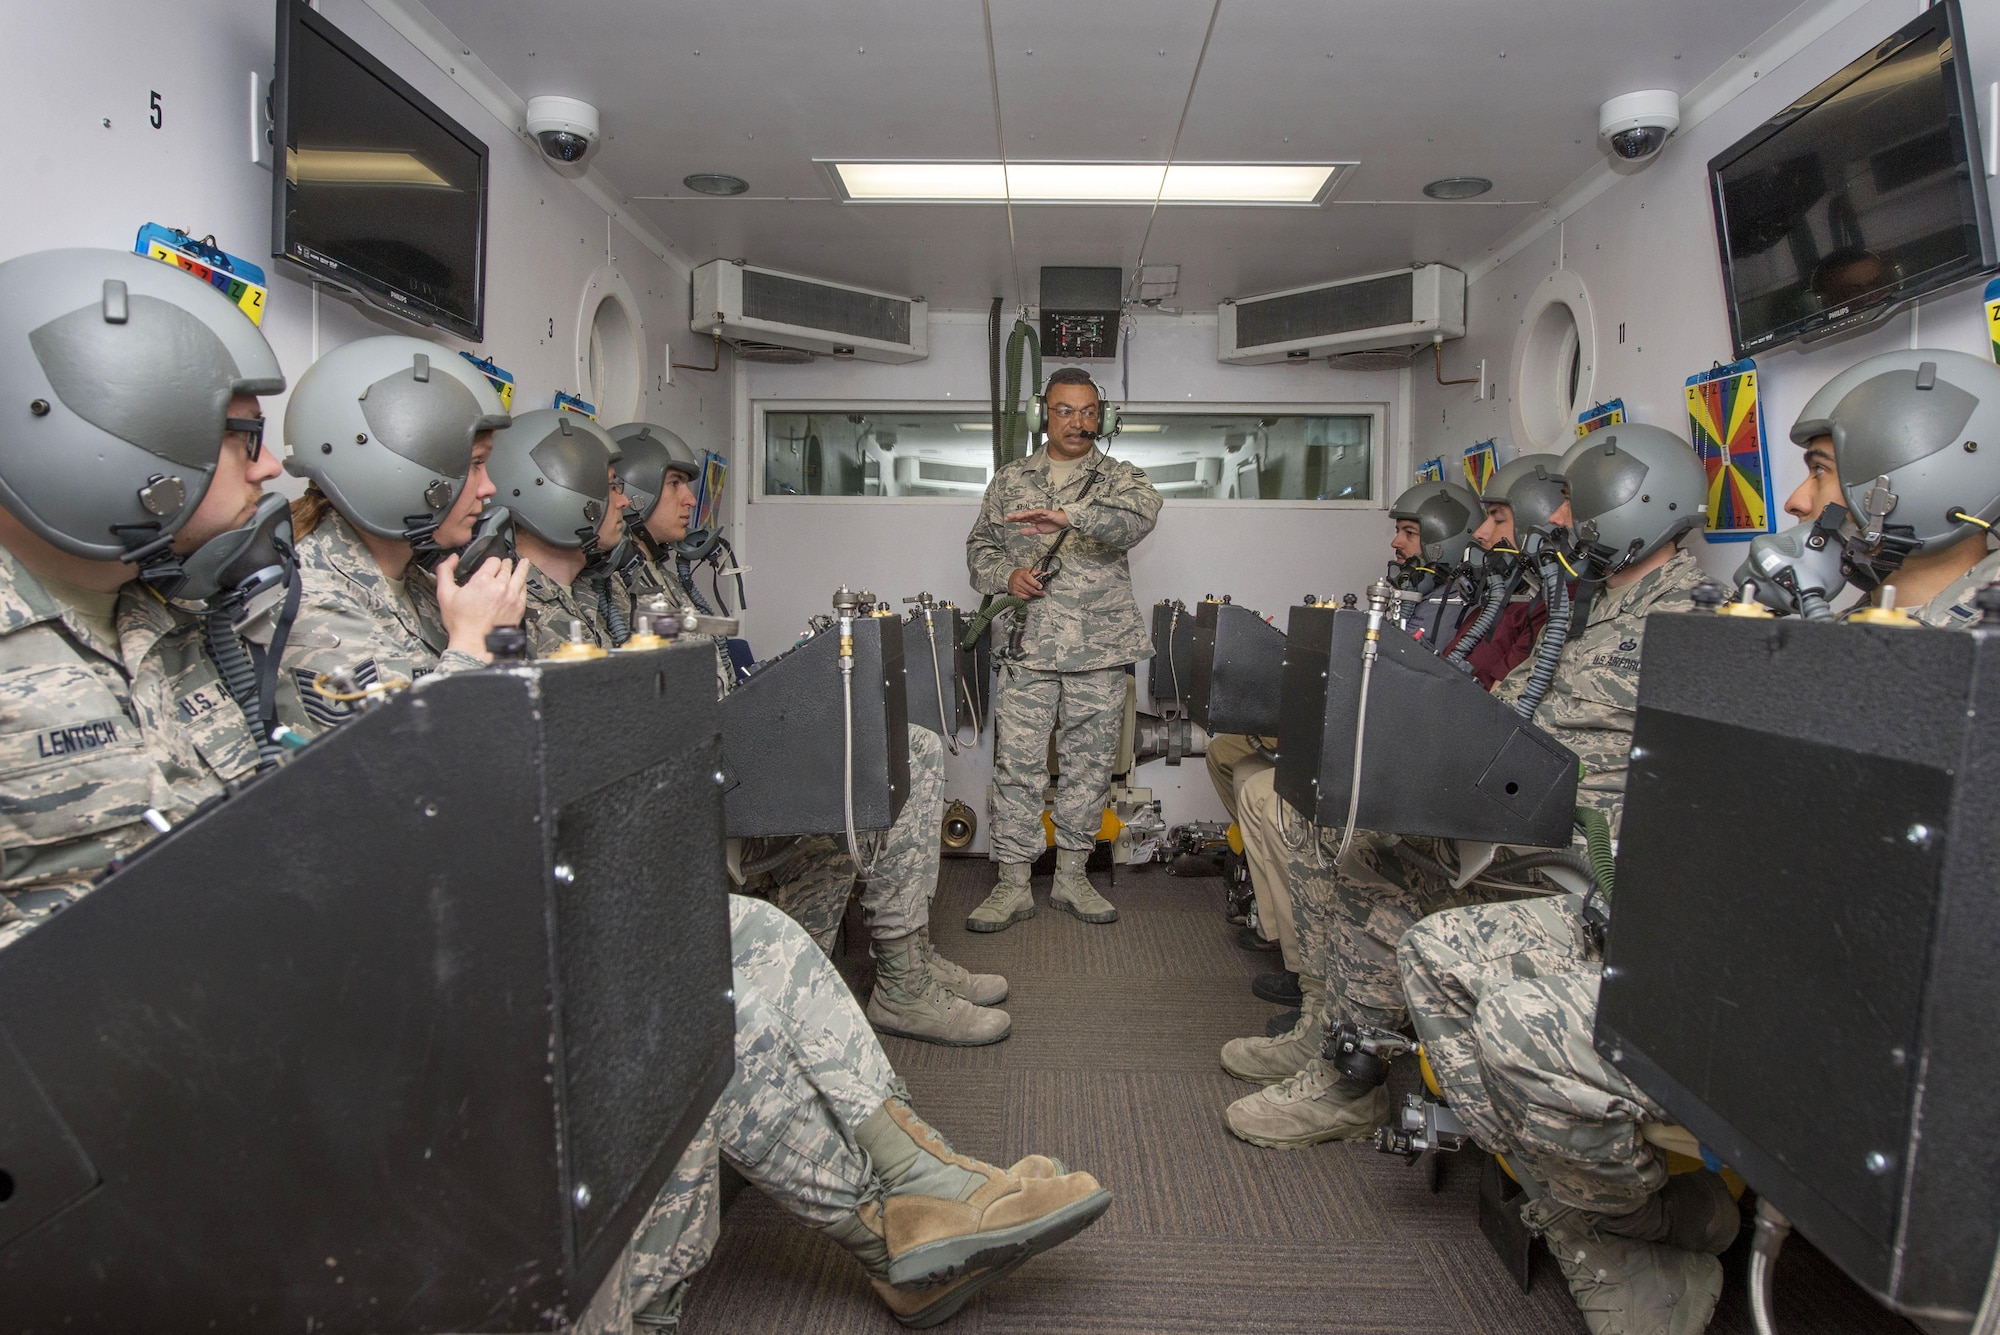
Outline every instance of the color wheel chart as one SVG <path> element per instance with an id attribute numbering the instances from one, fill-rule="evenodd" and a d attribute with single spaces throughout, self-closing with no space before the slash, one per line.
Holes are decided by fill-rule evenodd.
<path id="1" fill-rule="evenodd" d="M 1691 440 L 1707 474 L 1707 512 L 1705 532 L 1710 541 L 1743 541 L 1771 530 L 1772 504 L 1768 453 L 1754 361 L 1746 359 L 1689 378 L 1686 385 Z"/>

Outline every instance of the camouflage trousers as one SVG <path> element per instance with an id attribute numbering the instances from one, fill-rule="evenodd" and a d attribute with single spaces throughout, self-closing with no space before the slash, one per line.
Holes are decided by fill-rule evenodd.
<path id="1" fill-rule="evenodd" d="M 1327 986 L 1329 1023 L 1351 1021 L 1392 1029 L 1406 1028 L 1410 1018 L 1395 954 L 1404 934 L 1430 913 L 1477 901 L 1476 891 L 1454 889 L 1445 878 L 1396 856 L 1391 837 L 1358 830 L 1344 860 L 1334 864 L 1340 832 L 1323 830 L 1309 833 L 1302 851 L 1285 850 L 1298 953 L 1303 962 L 1318 962 Z M 1433 840 L 1413 840 L 1412 847 L 1432 855 Z"/>
<path id="2" fill-rule="evenodd" d="M 1645 1120 L 1666 1121 L 1665 1112 L 1594 1052 L 1592 1042 L 1600 967 L 1580 935 L 1577 897 L 1477 905 L 1435 915 L 1408 932 L 1398 953 L 1413 1022 L 1444 1097 L 1483 1148 L 1506 1157 L 1566 1206 L 1619 1214 L 1641 1205 L 1667 1179 L 1664 1157 L 1640 1135 Z"/>
<path id="3" fill-rule="evenodd" d="M 993 708 L 995 732 L 994 767 L 995 804 L 989 839 L 995 859 L 1002 863 L 1033 863 L 1047 846 L 1042 823 L 1043 797 L 1049 781 L 1048 758 L 1050 736 L 1054 734 L 1060 771 L 1052 817 L 1057 847 L 1076 851 L 1093 849 L 1102 820 L 1118 750 L 1129 677 L 1124 667 L 1072 672 L 1043 671 L 1011 665 L 1001 668 Z"/>
<path id="4" fill-rule="evenodd" d="M 910 788 L 902 813 L 890 828 L 861 893 L 861 903 L 873 940 L 891 940 L 926 927 L 939 876 L 944 798 L 943 745 L 938 733 L 913 725 L 908 725 Z M 744 892 L 768 899 L 804 927 L 829 955 L 859 873 L 847 850 L 844 835 L 805 838 L 795 858 L 773 872 L 746 879 Z M 752 861 L 775 847 L 778 841 L 754 840 L 745 847 L 745 861 Z M 871 838 L 859 832 L 866 855 Z"/>
<path id="5" fill-rule="evenodd" d="M 877 1190 L 868 1158 L 855 1142 L 853 1133 L 887 1098 L 904 1092 L 874 1034 L 841 978 L 798 925 L 769 905 L 734 894 L 730 899 L 736 1024 L 736 1072 L 575 1329 L 573 1335 L 619 1335 L 674 1326 L 686 1282 L 711 1256 L 719 1228 L 718 1154 L 801 1221 L 815 1228 L 837 1223 Z"/>
<path id="6" fill-rule="evenodd" d="M 1278 942 L 1285 970 L 1313 973 L 1298 948 L 1288 870 L 1288 853 L 1281 835 L 1287 809 L 1275 791 L 1275 765 L 1255 745 L 1257 739 L 1235 735 L 1221 735 L 1209 740 L 1206 757 L 1209 775 L 1238 829 L 1244 846 L 1261 934 Z M 1320 957 L 1312 957 L 1311 964 L 1316 968 Z"/>

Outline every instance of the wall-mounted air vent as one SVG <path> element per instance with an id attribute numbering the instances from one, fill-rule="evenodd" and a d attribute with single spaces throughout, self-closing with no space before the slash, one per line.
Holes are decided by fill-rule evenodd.
<path id="1" fill-rule="evenodd" d="M 928 356 L 927 304 L 923 301 L 755 267 L 719 259 L 694 270 L 691 328 L 700 334 L 718 334 L 734 342 L 799 350 L 805 353 L 896 363 L 920 360 Z"/>
<path id="2" fill-rule="evenodd" d="M 1434 264 L 1223 302 L 1218 315 L 1218 359 L 1226 363 L 1251 364 L 1375 350 L 1416 347 L 1438 337 L 1463 337 L 1465 274 L 1449 267 Z"/>

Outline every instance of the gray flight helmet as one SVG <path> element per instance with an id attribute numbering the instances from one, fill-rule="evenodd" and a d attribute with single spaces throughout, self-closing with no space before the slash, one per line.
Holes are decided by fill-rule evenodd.
<path id="1" fill-rule="evenodd" d="M 1703 464 L 1684 440 L 1663 428 L 1623 422 L 1591 432 L 1578 441 L 1562 458 L 1562 474 L 1567 479 L 1573 520 L 1580 532 L 1587 521 L 1595 526 L 1596 541 L 1612 550 L 1610 570 L 1616 571 L 1639 561 L 1703 523 L 1706 510 L 1707 478 Z"/>
<path id="2" fill-rule="evenodd" d="M 1538 529 L 1548 530 L 1554 516 L 1568 496 L 1566 481 L 1562 473 L 1562 456 L 1550 453 L 1523 454 L 1499 467 L 1491 477 L 1482 495 L 1482 504 L 1505 504 L 1513 510 L 1516 538 Z"/>
<path id="3" fill-rule="evenodd" d="M 1429 563 L 1460 560 L 1483 518 L 1481 504 L 1471 491 L 1455 483 L 1440 481 L 1425 481 L 1409 488 L 1388 507 L 1392 520 L 1408 520 L 1419 524 L 1422 558 Z"/>
<path id="4" fill-rule="evenodd" d="M 669 472 L 679 472 L 691 482 L 701 476 L 701 465 L 691 448 L 683 439 L 669 429 L 650 423 L 636 422 L 613 428 L 610 433 L 623 455 L 614 467 L 618 476 L 625 483 L 628 505 L 627 524 L 641 524 L 648 518 L 664 491 L 665 476 Z"/>
<path id="5" fill-rule="evenodd" d="M 1792 434 L 1830 435 L 1847 507 L 1866 538 L 1889 527 L 1908 526 L 1922 550 L 1948 546 L 2000 522 L 2000 367 L 1967 353 L 1938 349 L 1902 350 L 1868 358 L 1837 377 L 1812 400 Z"/>
<path id="6" fill-rule="evenodd" d="M 543 408 L 515 417 L 509 431 L 497 437 L 487 471 L 499 492 L 494 501 L 511 509 L 517 525 L 553 547 L 572 549 L 585 547 L 609 504 L 609 468 L 622 456 L 619 446 L 601 426 L 578 414 Z"/>
<path id="7" fill-rule="evenodd" d="M 482 432 L 507 428 L 511 420 L 488 380 L 454 352 L 416 337 L 389 335 L 357 340 L 323 355 L 298 380 L 284 418 L 288 472 L 317 484 L 341 515 L 358 528 L 381 538 L 412 540 L 433 532 L 457 500 L 470 470 L 475 438 Z"/>
<path id="8" fill-rule="evenodd" d="M 0 431 L 0 501 L 33 533 L 73 556 L 102 561 L 161 549 L 197 510 L 216 468 L 232 396 L 281 394 L 287 384 L 276 357 L 256 326 L 221 292 L 187 273 L 134 253 L 97 249 L 41 251 L 0 263 L 0 402 L 9 425 Z"/>

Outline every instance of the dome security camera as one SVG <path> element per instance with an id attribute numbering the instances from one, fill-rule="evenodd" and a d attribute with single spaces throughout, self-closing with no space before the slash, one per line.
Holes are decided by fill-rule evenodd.
<path id="1" fill-rule="evenodd" d="M 1678 94 L 1670 90 L 1647 90 L 1612 98 L 1600 107 L 1600 138 L 1619 162 L 1636 166 L 1656 157 L 1681 123 Z"/>
<path id="2" fill-rule="evenodd" d="M 581 176 L 586 169 L 587 160 L 594 155 L 602 140 L 599 113 L 595 107 L 580 100 L 558 96 L 536 96 L 527 101 L 524 129 L 537 144 L 545 159 L 553 169 L 566 176 Z"/>

